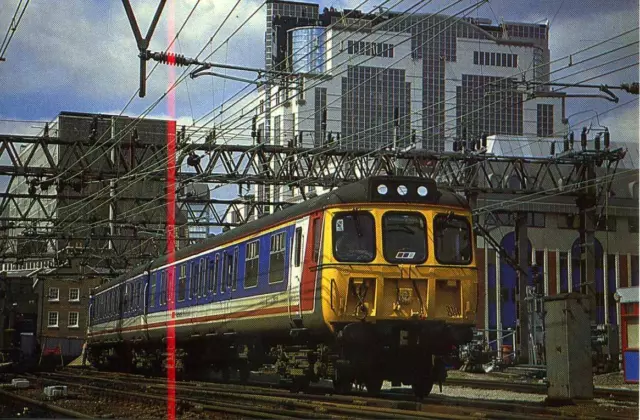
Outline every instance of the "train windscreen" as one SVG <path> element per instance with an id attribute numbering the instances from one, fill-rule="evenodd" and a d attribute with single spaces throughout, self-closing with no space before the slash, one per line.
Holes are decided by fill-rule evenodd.
<path id="1" fill-rule="evenodd" d="M 425 218 L 420 213 L 412 212 L 388 212 L 383 215 L 382 221 L 383 229 L 383 253 L 386 260 L 391 263 L 408 264 L 412 263 L 415 264 L 422 263 L 426 260 L 427 256 L 426 223 Z"/>

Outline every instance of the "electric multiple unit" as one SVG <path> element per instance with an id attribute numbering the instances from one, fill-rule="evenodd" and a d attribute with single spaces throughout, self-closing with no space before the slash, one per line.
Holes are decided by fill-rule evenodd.
<path id="1" fill-rule="evenodd" d="M 113 369 L 146 369 L 159 372 L 167 367 L 167 328 L 170 323 L 176 328 L 176 367 L 185 374 L 221 371 L 227 378 L 231 369 L 238 369 L 241 379 L 247 379 L 250 371 L 270 367 L 299 388 L 321 379 L 332 379 L 337 391 L 348 391 L 354 382 L 365 384 L 370 393 L 378 393 L 384 380 L 412 385 L 417 396 L 427 396 L 435 382 L 442 382 L 446 374 L 443 358 L 471 338 L 476 312 L 477 277 L 471 212 L 465 199 L 448 190 L 439 189 L 432 180 L 410 177 L 371 177 L 287 208 L 177 252 L 171 262 L 166 255 L 95 290 L 90 306 L 89 357 L 93 364 Z"/>

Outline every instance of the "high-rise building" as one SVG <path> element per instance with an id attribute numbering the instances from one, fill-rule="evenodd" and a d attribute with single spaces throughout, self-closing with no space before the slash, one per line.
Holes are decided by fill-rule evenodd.
<path id="1" fill-rule="evenodd" d="M 535 95 L 527 95 L 521 81 L 540 82 L 549 81 L 548 25 L 544 24 L 509 22 L 495 24 L 487 19 L 471 19 L 433 14 L 382 11 L 369 14 L 351 10 L 338 11 L 325 8 L 321 13 L 318 4 L 271 0 L 267 2 L 267 27 L 265 39 L 266 69 L 299 73 L 304 76 L 282 81 L 279 86 L 268 84 L 263 87 L 264 94 L 257 105 L 258 125 L 263 141 L 284 145 L 289 141 L 308 146 L 320 146 L 329 141 L 337 141 L 339 147 L 350 149 L 369 149 L 410 146 L 439 152 L 451 150 L 455 139 L 465 140 L 476 139 L 482 134 L 545 137 L 565 135 L 563 120 L 564 103 L 562 95 L 542 86 L 535 87 Z"/>

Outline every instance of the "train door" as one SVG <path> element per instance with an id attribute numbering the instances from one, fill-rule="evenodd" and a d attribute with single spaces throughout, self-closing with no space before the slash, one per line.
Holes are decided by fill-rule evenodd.
<path id="1" fill-rule="evenodd" d="M 236 247 L 228 250 L 222 253 L 223 259 L 223 272 L 221 289 L 224 319 L 225 319 L 225 323 L 229 328 L 229 321 L 238 310 L 233 299 L 237 286 L 237 264 L 239 249 Z"/>
<path id="2" fill-rule="evenodd" d="M 301 312 L 300 308 L 301 298 L 303 266 L 306 234 L 308 226 L 309 218 L 305 218 L 296 222 L 293 236 L 291 240 L 292 243 L 290 255 L 288 291 L 289 313 L 290 320 L 301 318 Z"/>

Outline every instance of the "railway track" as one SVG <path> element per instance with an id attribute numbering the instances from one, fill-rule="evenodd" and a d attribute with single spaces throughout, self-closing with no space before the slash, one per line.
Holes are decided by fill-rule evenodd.
<path id="1" fill-rule="evenodd" d="M 181 404 L 205 410 L 237 414 L 246 417 L 273 418 L 340 418 L 344 417 L 370 418 L 429 419 L 447 419 L 471 417 L 523 419 L 548 418 L 575 418 L 575 415 L 552 409 L 536 404 L 517 402 L 454 399 L 437 395 L 429 398 L 423 402 L 417 402 L 411 396 L 396 392 L 384 392 L 379 399 L 356 394 L 350 395 L 326 395 L 326 391 L 314 389 L 312 394 L 293 394 L 279 386 L 261 384 L 251 386 L 205 382 L 176 382 L 176 393 Z M 167 386 L 162 378 L 146 378 L 139 375 L 92 372 L 81 376 L 64 373 L 42 374 L 41 378 L 53 383 L 62 383 L 94 392 L 102 392 L 106 388 L 111 392 L 118 392 L 139 397 L 152 397 L 158 401 L 166 401 Z M 600 418 L 628 418 L 611 415 Z"/>
<path id="2" fill-rule="evenodd" d="M 4 409 L 11 412 L 2 412 L 2 416 L 15 416 L 30 417 L 34 415 L 40 418 L 68 418 L 91 419 L 93 416 L 73 410 L 68 409 L 51 404 L 21 395 L 15 392 L 0 389 L 0 403 Z"/>
<path id="3" fill-rule="evenodd" d="M 547 394 L 547 385 L 543 384 L 508 382 L 489 380 L 468 379 L 456 378 L 448 378 L 446 383 L 451 386 L 458 386 L 472 388 L 500 390 L 537 394 Z M 608 388 L 599 388 L 594 388 L 594 397 L 598 398 L 618 401 L 637 402 L 639 396 L 638 391 L 624 389 Z"/>

